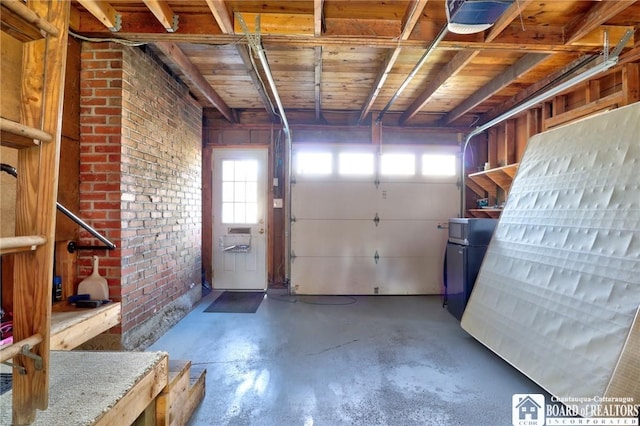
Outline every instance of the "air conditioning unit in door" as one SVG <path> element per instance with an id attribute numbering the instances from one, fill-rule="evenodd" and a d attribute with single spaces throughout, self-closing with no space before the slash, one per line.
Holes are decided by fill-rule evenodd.
<path id="1" fill-rule="evenodd" d="M 460 34 L 469 34 L 483 31 L 492 26 L 496 21 L 515 0 L 446 0 L 446 11 L 449 31 Z"/>

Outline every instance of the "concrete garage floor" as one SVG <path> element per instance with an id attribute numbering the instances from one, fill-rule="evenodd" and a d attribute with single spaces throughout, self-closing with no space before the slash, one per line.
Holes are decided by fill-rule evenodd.
<path id="1" fill-rule="evenodd" d="M 194 365 L 205 365 L 207 369 L 205 398 L 188 425 L 330 425 L 451 425 L 496 426 L 512 424 L 512 395 L 534 393 L 548 394 L 461 329 L 458 322 L 443 308 L 441 298 L 429 296 L 297 297 L 269 293 L 255 314 L 203 313 L 204 309 L 220 294 L 213 291 L 192 311 L 147 350 L 167 350 L 173 359 L 190 359 Z M 323 303 L 351 303 L 342 305 L 327 305 Z"/>

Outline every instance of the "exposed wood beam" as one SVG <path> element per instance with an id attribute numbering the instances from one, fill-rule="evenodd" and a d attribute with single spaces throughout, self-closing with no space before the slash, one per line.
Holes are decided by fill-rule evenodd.
<path id="1" fill-rule="evenodd" d="M 428 85 L 424 91 L 415 99 L 407 110 L 400 116 L 400 124 L 404 125 L 407 121 L 416 115 L 428 101 L 435 92 L 449 79 L 456 75 L 481 52 L 477 50 L 472 51 L 464 51 L 460 52 L 440 70 L 433 80 Z M 488 31 L 485 39 L 485 43 L 489 43 L 496 39 L 503 30 L 508 27 L 513 20 L 518 17 L 521 12 L 532 0 L 524 0 L 513 3 L 501 16 Z"/>
<path id="2" fill-rule="evenodd" d="M 257 33 L 256 22 L 256 18 L 259 18 L 260 28 L 260 35 L 275 34 L 299 35 L 313 36 L 314 32 L 314 16 L 310 14 L 271 13 L 265 13 L 243 12 L 242 16 L 250 33 Z M 242 33 L 242 28 L 237 18 L 234 21 L 234 27 L 237 33 Z"/>
<path id="3" fill-rule="evenodd" d="M 184 53 L 176 44 L 168 42 L 158 42 L 154 45 L 171 61 L 178 66 L 181 71 L 194 85 L 220 112 L 227 120 L 233 123 L 237 122 L 236 114 L 234 112 L 214 90 L 204 77 Z"/>
<path id="4" fill-rule="evenodd" d="M 584 68 L 580 66 L 589 58 L 584 57 L 580 57 L 543 79 L 531 85 L 495 108 L 482 115 L 478 121 L 478 125 L 483 124 L 499 116 L 515 107 L 517 105 L 529 99 L 548 87 L 568 78 L 576 74 Z"/>
<path id="5" fill-rule="evenodd" d="M 316 121 L 319 122 L 322 117 L 322 67 L 322 46 L 316 46 L 314 54 L 314 77 L 313 92 L 316 114 Z M 324 4 L 324 0 L 313 0 L 313 35 L 319 38 L 322 34 L 322 26 Z"/>
<path id="6" fill-rule="evenodd" d="M 171 33 L 177 31 L 178 27 L 178 15 L 176 15 L 166 1 L 156 0 L 143 0 L 148 9 L 151 11 L 161 24 L 166 31 Z"/>
<path id="7" fill-rule="evenodd" d="M 429 0 L 412 0 L 409 4 L 405 12 L 405 14 L 402 20 L 402 27 L 403 29 L 400 38 L 402 40 L 406 40 L 410 37 L 411 33 L 417 24 L 428 1 Z"/>
<path id="8" fill-rule="evenodd" d="M 402 47 L 397 47 L 388 53 L 380 69 L 364 104 L 361 109 L 360 115 L 358 123 L 362 121 L 370 111 L 374 104 L 385 82 L 400 54 Z M 418 0 L 410 3 L 403 18 L 403 29 L 400 36 L 400 40 L 404 41 L 408 40 L 422 13 L 426 5 L 428 0 Z"/>
<path id="9" fill-rule="evenodd" d="M 368 95 L 366 100 L 362 107 L 358 121 L 358 123 L 362 122 L 370 111 L 374 104 L 384 84 L 400 54 L 402 48 L 396 48 L 388 52 L 382 65 L 379 70 L 371 90 Z"/>
<path id="10" fill-rule="evenodd" d="M 548 57 L 548 55 L 531 53 L 525 55 L 499 75 L 477 91 L 472 95 L 439 120 L 443 126 L 451 123 L 473 108 L 523 75 Z"/>
<path id="11" fill-rule="evenodd" d="M 122 28 L 118 31 L 117 36 L 127 40 L 151 43 L 159 41 L 206 44 L 227 44 L 232 43 L 247 44 L 242 35 L 234 35 L 232 26 L 229 33 L 223 34 L 219 26 L 211 17 L 211 13 L 185 14 L 180 17 L 180 32 L 169 33 L 159 28 L 155 20 L 150 19 L 150 12 L 135 12 L 121 11 L 122 19 Z M 563 27 L 543 27 L 529 26 L 523 31 L 520 25 L 513 24 L 491 43 L 482 40 L 465 38 L 445 39 L 439 43 L 438 48 L 450 50 L 464 50 L 471 49 L 522 52 L 522 51 L 551 53 L 558 52 L 581 52 L 588 53 L 601 51 L 602 43 L 594 44 L 592 40 L 586 44 L 582 38 L 577 44 L 566 45 Z M 276 35 L 262 34 L 262 41 L 265 46 L 281 46 L 286 47 L 345 46 L 393 49 L 399 47 L 403 48 L 424 49 L 437 33 L 423 30 L 417 38 L 415 33 L 418 26 L 424 26 L 420 20 L 408 40 L 359 36 L 329 36 L 324 32 L 321 37 Z M 76 32 L 89 37 L 113 37 L 98 20 L 88 18 L 89 13 L 82 9 L 78 14 Z M 625 26 L 618 30 L 623 34 L 629 27 Z M 397 34 L 402 34 L 398 29 Z"/>
<path id="12" fill-rule="evenodd" d="M 101 23 L 112 32 L 116 32 L 120 30 L 121 26 L 121 15 L 107 2 L 99 0 L 78 0 L 79 3 Z"/>
<path id="13" fill-rule="evenodd" d="M 273 110 L 273 105 L 257 72 L 251 59 L 249 49 L 247 46 L 239 45 L 236 48 L 254 85 L 262 101 L 271 121 L 276 121 L 276 117 Z"/>
<path id="14" fill-rule="evenodd" d="M 596 2 L 585 15 L 576 16 L 566 27 L 567 40 L 567 45 L 575 42 L 593 31 L 613 17 L 619 14 L 637 1 L 635 0 L 623 0 L 621 1 L 604 1 Z"/>
<path id="15" fill-rule="evenodd" d="M 230 35 L 234 34 L 234 28 L 233 21 L 230 16 L 225 4 L 225 0 L 206 0 L 206 2 L 214 16 L 215 19 L 223 33 Z"/>
<path id="16" fill-rule="evenodd" d="M 316 121 L 319 122 L 322 117 L 321 110 L 321 87 L 322 65 L 322 47 L 318 46 L 319 47 L 315 47 L 314 58 L 314 93 L 315 107 Z"/>
<path id="17" fill-rule="evenodd" d="M 535 0 L 518 0 L 509 7 L 506 10 L 488 31 L 489 31 L 485 38 L 485 42 L 490 42 L 496 39 L 515 19 L 519 17 L 522 12 L 528 5 Z"/>
<path id="18" fill-rule="evenodd" d="M 478 55 L 479 51 L 463 51 L 458 53 L 443 67 L 420 95 L 416 98 L 405 112 L 401 115 L 399 123 L 403 125 L 410 119 L 416 115 L 419 111 L 428 101 L 431 96 L 449 79 L 455 76 L 474 58 Z"/>
<path id="19" fill-rule="evenodd" d="M 317 37 L 321 36 L 322 32 L 323 8 L 324 0 L 314 0 L 314 36 Z"/>

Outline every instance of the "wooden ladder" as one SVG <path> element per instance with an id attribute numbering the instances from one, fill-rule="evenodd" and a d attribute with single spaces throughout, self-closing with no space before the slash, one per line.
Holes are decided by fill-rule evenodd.
<path id="1" fill-rule="evenodd" d="M 22 43 L 21 88 L 17 92 L 19 114 L 11 108 L 4 109 L 0 120 L 1 144 L 18 150 L 15 237 L 0 238 L 0 254 L 14 256 L 13 344 L 5 347 L 0 352 L 0 361 L 13 364 L 13 423 L 17 425 L 30 424 L 35 420 L 37 409 L 48 409 L 50 328 L 56 208 L 63 97 L 70 5 L 69 0 L 35 1 L 1 0 L 1 15 L 2 31 Z M 3 77 L 3 106 L 15 100 L 10 97 L 13 88 L 6 87 Z M 14 113 L 16 117 L 6 117 Z"/>

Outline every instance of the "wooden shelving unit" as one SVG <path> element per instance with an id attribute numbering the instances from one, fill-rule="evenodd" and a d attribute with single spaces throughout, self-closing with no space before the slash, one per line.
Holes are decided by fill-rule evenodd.
<path id="1" fill-rule="evenodd" d="M 500 188 L 506 193 L 508 193 L 513 179 L 518 169 L 519 163 L 516 163 L 467 175 L 469 179 L 484 191 L 495 198 L 497 195 L 497 189 Z M 480 195 L 484 195 L 484 194 L 476 192 Z"/>
<path id="2" fill-rule="evenodd" d="M 69 305 L 67 310 L 52 313 L 51 324 L 50 350 L 70 350 L 79 346 L 85 342 L 119 324 L 121 320 L 121 303 L 110 303 L 94 309 L 79 309 Z"/>
<path id="3" fill-rule="evenodd" d="M 516 174 L 518 169 L 519 163 L 509 164 L 509 165 L 475 173 L 468 175 L 467 186 L 477 194 L 483 198 L 488 196 L 490 200 L 496 200 L 499 196 L 499 190 L 501 190 L 505 199 L 510 189 L 512 181 Z M 481 208 L 477 209 L 469 209 L 468 214 L 474 217 L 481 218 L 499 218 L 502 211 L 500 208 Z"/>
<path id="4" fill-rule="evenodd" d="M 469 209 L 468 211 L 471 216 L 478 218 L 495 218 L 495 219 L 499 218 L 502 212 L 502 209 Z"/>

